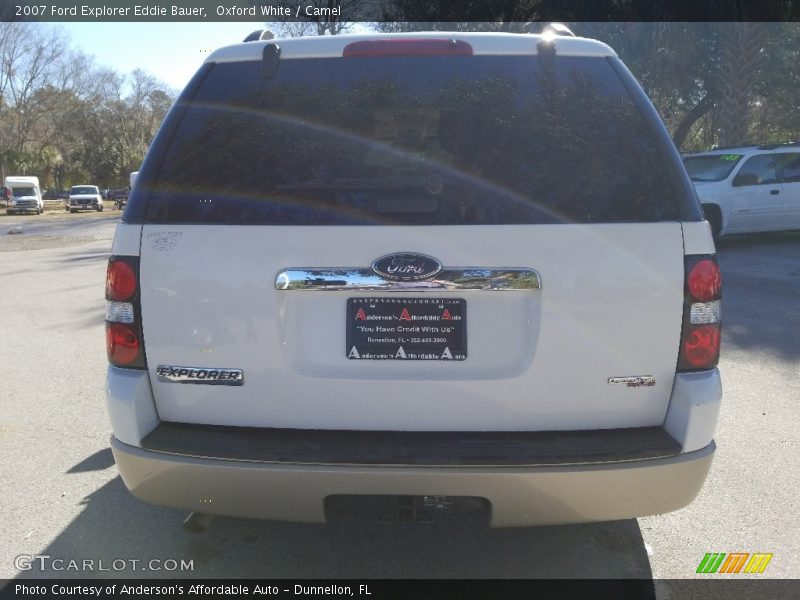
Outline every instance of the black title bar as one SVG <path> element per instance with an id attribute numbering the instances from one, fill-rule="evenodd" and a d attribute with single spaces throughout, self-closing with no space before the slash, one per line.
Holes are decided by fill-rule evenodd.
<path id="1" fill-rule="evenodd" d="M 0 0 L 0 21 L 93 22 L 213 22 L 248 21 L 259 23 L 270 21 L 431 22 L 658 21 L 800 21 L 800 0 L 739 0 L 735 2 L 709 3 L 692 0 L 594 0 L 520 0 L 514 2 L 493 2 L 485 0 L 340 0 L 141 0 Z"/>
<path id="2" fill-rule="evenodd" d="M 800 591 L 798 580 L 738 579 L 717 579 L 710 576 L 702 579 L 660 580 L 642 579 L 514 580 L 463 580 L 441 579 L 428 580 L 346 579 L 310 580 L 256 580 L 185 579 L 177 580 L 155 579 L 32 579 L 0 580 L 0 599 L 76 600 L 85 598 L 147 600 L 151 598 L 162 600 L 197 598 L 265 598 L 301 600 L 335 598 L 361 600 L 403 600 L 416 599 L 457 600 L 499 599 L 507 600 L 526 599 L 625 599 L 647 600 L 656 598 L 656 587 L 671 598 L 718 598 L 727 600 L 780 599 L 797 598 Z"/>

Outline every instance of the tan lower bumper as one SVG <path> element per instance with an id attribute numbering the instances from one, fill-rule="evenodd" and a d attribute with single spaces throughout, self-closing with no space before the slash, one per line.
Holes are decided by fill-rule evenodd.
<path id="1" fill-rule="evenodd" d="M 623 519 L 669 512 L 684 507 L 696 497 L 707 475 L 715 449 L 713 442 L 702 450 L 668 458 L 595 465 L 524 467 L 375 467 L 277 464 L 189 457 L 150 451 L 124 444 L 112 437 L 112 450 L 123 481 L 137 498 L 153 504 L 218 515 L 302 522 L 325 522 L 324 503 L 326 497 L 339 494 L 476 496 L 487 499 L 491 505 L 490 524 L 494 527 L 574 523 Z"/>

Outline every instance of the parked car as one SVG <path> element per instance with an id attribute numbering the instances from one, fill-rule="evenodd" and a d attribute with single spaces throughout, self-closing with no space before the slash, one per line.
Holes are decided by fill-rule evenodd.
<path id="1" fill-rule="evenodd" d="M 684 159 L 685 166 L 695 186 L 704 211 L 715 238 L 729 234 L 800 229 L 800 144 L 794 143 L 721 148 L 706 152 L 687 155 Z"/>
<path id="2" fill-rule="evenodd" d="M 125 205 L 127 201 L 129 194 L 129 190 L 125 188 L 112 188 L 108 190 L 108 197 L 109 201 L 113 202 L 116 209 L 121 210 Z"/>
<path id="3" fill-rule="evenodd" d="M 82 210 L 95 210 L 99 212 L 103 211 L 104 205 L 100 191 L 97 186 L 89 185 L 80 185 L 71 187 L 69 195 L 69 200 L 67 208 L 71 214 Z"/>
<path id="4" fill-rule="evenodd" d="M 714 432 L 722 396 L 719 371 L 720 279 L 712 237 L 681 159 L 649 100 L 613 50 L 599 41 L 565 36 L 441 32 L 286 39 L 235 44 L 212 53 L 170 112 L 146 156 L 113 243 L 106 279 L 107 403 L 113 430 L 112 448 L 123 482 L 141 500 L 194 512 L 320 523 L 338 507 L 377 497 L 390 500 L 400 519 L 429 512 L 479 508 L 494 527 L 623 519 L 677 510 L 691 502 L 702 486 L 715 452 Z"/>
<path id="5" fill-rule="evenodd" d="M 11 190 L 10 196 L 7 200 L 6 207 L 7 214 L 34 212 L 41 215 L 44 211 L 44 204 L 38 178 L 33 176 L 6 176 L 4 183 L 5 187 Z"/>

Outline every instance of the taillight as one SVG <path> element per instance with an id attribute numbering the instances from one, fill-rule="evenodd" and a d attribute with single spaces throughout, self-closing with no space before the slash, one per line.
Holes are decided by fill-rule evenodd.
<path id="1" fill-rule="evenodd" d="M 116 323 L 108 323 L 106 331 L 108 360 L 117 366 L 131 366 L 139 356 L 139 340 L 136 332 L 132 326 Z"/>
<path id="2" fill-rule="evenodd" d="M 685 268 L 684 315 L 678 366 L 678 371 L 708 370 L 716 366 L 719 358 L 721 331 L 721 276 L 715 255 L 686 256 Z"/>
<path id="3" fill-rule="evenodd" d="M 146 364 L 142 340 L 141 315 L 139 299 L 138 271 L 139 261 L 138 257 L 126 256 L 112 256 L 108 263 L 106 281 L 106 343 L 108 360 L 113 366 L 132 368 L 146 368 Z"/>
<path id="4" fill-rule="evenodd" d="M 106 287 L 106 296 L 107 300 L 124 301 L 129 300 L 136 291 L 136 276 L 131 266 L 126 262 L 122 260 L 109 261 L 107 270 Z"/>
<path id="5" fill-rule="evenodd" d="M 721 277 L 718 265 L 715 260 L 707 259 L 701 259 L 692 266 L 687 276 L 687 288 L 693 300 L 700 302 L 708 302 L 719 297 L 721 289 Z"/>
<path id="6" fill-rule="evenodd" d="M 404 39 L 374 40 L 365 40 L 353 42 L 346 45 L 343 51 L 343 57 L 406 56 L 459 55 L 473 55 L 473 48 L 469 43 L 459 40 L 444 38 L 406 38 Z"/>

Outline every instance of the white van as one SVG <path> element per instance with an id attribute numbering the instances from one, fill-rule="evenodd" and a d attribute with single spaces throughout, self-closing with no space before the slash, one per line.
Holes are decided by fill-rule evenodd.
<path id="1" fill-rule="evenodd" d="M 44 209 L 44 204 L 39 183 L 38 177 L 28 176 L 9 176 L 5 178 L 4 185 L 12 190 L 11 197 L 8 201 L 6 208 L 7 214 L 33 211 L 38 214 L 42 214 Z"/>
<path id="2" fill-rule="evenodd" d="M 67 207 L 70 213 L 74 213 L 80 210 L 95 210 L 102 213 L 104 207 L 102 195 L 99 188 L 93 185 L 77 185 L 70 188 L 69 201 Z"/>

